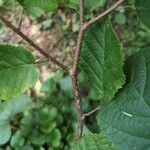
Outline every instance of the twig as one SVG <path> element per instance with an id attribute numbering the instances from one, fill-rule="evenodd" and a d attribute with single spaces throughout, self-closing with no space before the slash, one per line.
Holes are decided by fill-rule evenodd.
<path id="1" fill-rule="evenodd" d="M 80 53 L 80 51 L 83 40 L 84 33 L 87 28 L 94 23 L 112 11 L 120 5 L 123 1 L 124 0 L 120 0 L 117 2 L 112 6 L 104 12 L 96 17 L 92 19 L 88 22 L 85 22 L 84 24 L 84 0 L 80 0 L 80 28 L 77 40 L 77 45 L 75 51 L 73 63 L 73 66 L 70 72 L 70 73 L 72 80 L 74 94 L 75 98 L 75 102 L 77 115 L 78 124 L 77 131 L 77 139 L 78 139 L 82 136 L 82 132 L 84 123 L 84 119 L 85 117 L 90 115 L 99 109 L 100 108 L 97 108 L 94 110 L 86 114 L 83 114 L 82 109 L 81 102 L 81 98 L 79 85 L 77 77 L 78 77 L 78 68 Z"/>
<path id="2" fill-rule="evenodd" d="M 68 71 L 68 68 L 64 65 L 51 56 L 46 52 L 42 49 L 30 39 L 23 33 L 17 28 L 10 23 L 10 22 L 0 15 L 0 20 L 6 24 L 6 26 L 10 28 L 11 29 L 21 37 L 28 43 L 36 50 L 41 54 L 44 56 L 49 60 L 53 62 L 53 63 L 57 65 L 65 71 L 69 72 Z"/>
<path id="3" fill-rule="evenodd" d="M 85 23 L 84 27 L 85 29 L 89 27 L 91 25 L 96 22 L 100 19 L 108 14 L 117 8 L 124 0 L 120 0 L 118 1 L 113 5 L 105 11 L 99 15 L 92 19 L 86 23 Z"/>
<path id="4" fill-rule="evenodd" d="M 99 106 L 93 110 L 89 112 L 84 114 L 84 118 L 91 115 L 100 109 L 100 106 Z"/>
<path id="5" fill-rule="evenodd" d="M 40 61 L 36 61 L 35 64 L 40 64 L 48 62 L 48 60 L 38 60 Z"/>
<path id="6" fill-rule="evenodd" d="M 21 10 L 18 23 L 18 29 L 20 29 L 21 28 L 22 20 L 24 10 L 25 9 L 21 6 L 22 7 Z"/>
<path id="7" fill-rule="evenodd" d="M 125 5 L 127 6 L 118 7 L 117 10 L 127 9 L 131 9 L 135 10 L 135 7 L 132 5 Z"/>
<path id="8" fill-rule="evenodd" d="M 74 91 L 75 101 L 77 116 L 78 121 L 77 134 L 77 139 L 78 139 L 82 136 L 83 124 L 84 123 L 81 104 L 81 99 L 79 86 L 77 78 L 78 76 L 78 67 L 80 52 L 81 47 L 83 39 L 84 29 L 83 30 L 84 20 L 84 0 L 80 0 L 80 29 L 77 40 L 77 45 L 75 51 L 74 59 L 73 62 L 73 66 L 70 73 L 72 78 L 73 89 Z"/>

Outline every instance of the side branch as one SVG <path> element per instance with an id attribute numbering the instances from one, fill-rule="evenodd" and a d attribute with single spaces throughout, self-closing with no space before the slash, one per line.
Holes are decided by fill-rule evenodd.
<path id="1" fill-rule="evenodd" d="M 84 29 L 85 29 L 89 27 L 91 25 L 96 22 L 100 19 L 108 14 L 117 8 L 124 0 L 120 0 L 117 2 L 105 11 L 99 15 L 92 19 L 86 23 L 85 22 Z"/>
<path id="2" fill-rule="evenodd" d="M 89 112 L 84 114 L 84 118 L 89 116 L 96 112 L 100 109 L 100 106 L 99 106 L 93 110 Z"/>
<path id="3" fill-rule="evenodd" d="M 51 61 L 55 64 L 57 65 L 65 71 L 69 72 L 68 71 L 68 68 L 57 60 L 51 56 L 46 52 L 42 49 L 30 39 L 22 32 L 17 28 L 10 23 L 10 22 L 0 15 L 0 20 L 5 23 L 5 25 L 15 32 L 16 33 L 21 37 L 28 43 L 36 50 L 41 54 L 47 58 L 47 59 Z"/>

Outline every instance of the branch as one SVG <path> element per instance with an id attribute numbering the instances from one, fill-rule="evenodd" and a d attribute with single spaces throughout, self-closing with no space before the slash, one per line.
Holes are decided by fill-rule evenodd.
<path id="1" fill-rule="evenodd" d="M 84 118 L 91 115 L 100 109 L 100 106 L 99 106 L 93 110 L 89 112 L 84 114 Z"/>
<path id="2" fill-rule="evenodd" d="M 92 19 L 86 23 L 85 22 L 84 29 L 85 29 L 89 27 L 91 25 L 96 22 L 100 19 L 108 14 L 117 8 L 124 0 L 120 0 L 117 2 L 105 11 L 99 15 Z"/>
<path id="3" fill-rule="evenodd" d="M 21 37 L 28 43 L 36 50 L 41 54 L 47 58 L 47 59 L 51 61 L 55 64 L 57 65 L 65 71 L 69 72 L 68 71 L 68 68 L 64 65 L 51 56 L 46 52 L 42 49 L 30 39 L 23 33 L 17 28 L 10 23 L 10 22 L 0 15 L 0 20 L 5 23 L 7 27 L 8 27 L 16 33 Z"/>
<path id="4" fill-rule="evenodd" d="M 81 47 L 83 39 L 84 29 L 83 30 L 84 20 L 84 0 L 80 0 L 80 29 L 77 40 L 77 45 L 75 51 L 73 63 L 73 66 L 70 72 L 72 79 L 73 89 L 75 98 L 75 102 L 77 115 L 78 124 L 77 131 L 77 139 L 79 139 L 82 135 L 83 126 L 84 122 L 83 117 L 81 103 L 81 99 L 79 85 L 77 78 L 78 76 L 78 67 L 80 52 Z"/>
<path id="5" fill-rule="evenodd" d="M 84 0 L 80 0 L 80 28 L 77 40 L 77 43 L 74 56 L 73 65 L 72 69 L 71 69 L 70 73 L 72 80 L 74 94 L 75 98 L 75 102 L 77 115 L 78 124 L 77 131 L 77 139 L 80 139 L 81 135 L 82 137 L 82 133 L 84 122 L 84 118 L 92 114 L 99 109 L 99 107 L 92 111 L 86 114 L 83 114 L 82 110 L 81 101 L 81 96 L 79 87 L 78 78 L 77 80 L 78 74 L 78 68 L 80 53 L 80 51 L 83 40 L 84 33 L 87 28 L 94 23 L 112 11 L 120 5 L 123 1 L 124 0 L 120 0 L 117 2 L 111 7 L 101 14 L 94 18 L 89 21 L 90 22 L 84 23 Z"/>

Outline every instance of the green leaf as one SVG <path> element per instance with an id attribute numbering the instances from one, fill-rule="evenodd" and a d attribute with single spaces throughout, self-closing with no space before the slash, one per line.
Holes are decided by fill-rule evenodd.
<path id="1" fill-rule="evenodd" d="M 55 127 L 56 127 L 56 123 L 54 122 L 50 122 L 46 124 L 43 124 L 40 128 L 41 131 L 46 134 L 50 134 Z"/>
<path id="2" fill-rule="evenodd" d="M 41 92 L 43 92 L 49 95 L 50 95 L 56 91 L 57 89 L 56 85 L 57 85 L 56 81 L 52 78 L 47 79 L 44 83 L 43 83 L 41 88 Z"/>
<path id="3" fill-rule="evenodd" d="M 85 0 L 84 9 L 85 7 L 85 12 L 88 13 L 89 13 L 100 7 L 102 7 L 106 4 L 106 0 Z M 68 0 L 67 5 L 72 8 L 78 10 L 79 8 L 79 0 Z"/>
<path id="4" fill-rule="evenodd" d="M 4 1 L 2 0 L 0 0 L 0 7 L 3 5 Z"/>
<path id="5" fill-rule="evenodd" d="M 116 149 L 106 137 L 101 133 L 102 134 L 94 134 L 90 133 L 90 134 L 83 136 L 79 142 L 75 144 L 73 148 L 71 149 L 74 150 L 116 150 Z"/>
<path id="6" fill-rule="evenodd" d="M 1 115 L 8 117 L 8 119 L 10 119 L 15 115 L 18 113 L 20 113 L 30 109 L 34 107 L 34 105 L 29 96 L 25 95 L 21 95 L 23 96 L 20 96 L 14 99 L 11 99 L 7 102 L 3 103 L 3 109 L 4 110 L 0 111 Z"/>
<path id="7" fill-rule="evenodd" d="M 100 7 L 103 7 L 105 5 L 107 0 L 85 0 L 85 10 L 88 12 L 94 11 L 96 9 Z"/>
<path id="8" fill-rule="evenodd" d="M 72 90 L 71 77 L 69 76 L 67 76 L 63 78 L 60 80 L 60 86 L 61 90 L 66 91 L 71 91 Z"/>
<path id="9" fill-rule="evenodd" d="M 19 5 L 23 5 L 24 1 L 25 0 L 16 0 L 21 4 Z"/>
<path id="10" fill-rule="evenodd" d="M 24 95 L 21 96 L 10 100 L 0 104 L 0 145 L 6 143 L 9 139 L 11 135 L 11 129 L 10 122 L 13 117 L 17 114 L 23 112 L 32 108 L 33 106 L 33 104 L 31 100 L 28 96 Z"/>
<path id="11" fill-rule="evenodd" d="M 79 5 L 79 0 L 70 0 L 67 2 L 67 6 L 76 10 L 78 9 Z"/>
<path id="12" fill-rule="evenodd" d="M 126 17 L 124 13 L 120 13 L 120 12 L 116 14 L 114 20 L 115 22 L 122 25 L 126 23 Z"/>
<path id="13" fill-rule="evenodd" d="M 71 77 L 69 76 L 64 76 L 66 77 L 62 78 L 59 82 L 61 90 L 65 93 L 66 96 L 72 98 L 73 97 L 73 93 L 72 90 L 73 92 L 72 88 Z"/>
<path id="14" fill-rule="evenodd" d="M 29 13 L 34 17 L 40 17 L 44 12 L 48 12 L 55 11 L 57 9 L 58 5 L 58 0 L 21 0 L 21 3 L 25 9 Z"/>
<path id="15" fill-rule="evenodd" d="M 45 123 L 49 122 L 55 119 L 58 113 L 56 108 L 55 107 L 51 108 L 45 107 L 40 110 L 38 115 L 39 115 L 40 122 L 43 123 L 41 122 Z"/>
<path id="16" fill-rule="evenodd" d="M 128 0 L 127 3 L 127 4 L 134 5 L 135 4 L 135 0 Z"/>
<path id="17" fill-rule="evenodd" d="M 126 62 L 127 62 L 126 66 L 127 78 L 127 83 L 124 87 L 119 93 L 113 101 L 109 105 L 101 107 L 100 111 L 97 118 L 98 119 L 98 123 L 100 127 L 105 133 L 107 136 L 112 142 L 114 144 L 120 149 L 123 150 L 146 150 L 150 149 L 150 60 L 149 62 L 150 56 L 150 48 L 149 48 L 142 50 L 135 54 L 129 57 Z"/>
<path id="18" fill-rule="evenodd" d="M 40 146 L 44 144 L 45 142 L 46 144 L 46 135 L 45 135 L 41 133 L 40 133 L 36 130 L 37 131 L 33 131 L 30 138 L 31 142 L 32 143 L 38 146 Z"/>
<path id="19" fill-rule="evenodd" d="M 17 130 L 15 134 L 12 136 L 10 144 L 11 144 L 11 146 L 15 148 L 23 146 L 24 142 L 25 142 L 25 138 L 23 136 L 22 132 L 19 130 Z"/>
<path id="20" fill-rule="evenodd" d="M 141 22 L 147 26 L 149 29 L 150 27 L 150 0 L 135 0 L 135 7 L 137 11 L 138 16 Z"/>
<path id="21" fill-rule="evenodd" d="M 5 45 L 0 45 L 0 98 L 5 100 L 14 97 L 18 96 L 35 83 L 38 77 L 38 73 L 39 73 L 38 69 L 35 67 L 34 66 L 35 60 L 32 54 L 29 52 L 24 48 L 19 46 Z"/>
<path id="22" fill-rule="evenodd" d="M 99 97 L 99 99 L 104 99 L 109 100 L 112 98 L 119 88 L 121 88 L 125 78 L 124 76 L 122 66 L 123 68 L 123 54 L 116 35 L 109 21 L 101 20 L 102 21 L 98 22 L 90 27 L 89 27 L 85 33 L 81 51 L 80 63 L 81 67 L 89 77 L 89 78 L 93 85 L 97 94 Z"/>
<path id="23" fill-rule="evenodd" d="M 50 136 L 47 140 L 48 144 L 54 146 L 52 147 L 57 148 L 60 144 L 60 142 L 62 137 L 61 133 L 58 129 L 54 129 L 56 130 L 53 130 L 53 132 L 51 132 Z M 53 139 L 54 140 L 51 140 L 49 139 Z M 50 137 L 51 137 L 52 138 L 50 138 Z"/>
<path id="24" fill-rule="evenodd" d="M 11 127 L 8 120 L 5 120 L 0 118 L 0 145 L 6 143 L 9 139 L 11 135 Z"/>

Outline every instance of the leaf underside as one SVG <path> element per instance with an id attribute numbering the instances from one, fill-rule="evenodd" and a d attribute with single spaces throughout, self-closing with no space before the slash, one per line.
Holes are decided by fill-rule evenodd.
<path id="1" fill-rule="evenodd" d="M 114 144 L 120 149 L 123 150 L 150 150 L 150 58 L 150 48 L 146 49 L 142 50 L 137 53 L 129 58 L 128 57 L 126 66 L 127 78 L 127 83 L 118 95 L 110 104 L 110 105 L 105 106 L 105 104 L 101 109 L 98 115 L 97 120 L 98 118 L 98 123 L 101 128 L 112 142 Z"/>
<path id="2" fill-rule="evenodd" d="M 109 21 L 101 20 L 102 21 L 96 23 L 87 29 L 85 34 L 84 37 L 81 50 L 80 63 L 81 68 L 88 76 L 94 87 L 96 92 L 99 97 L 99 99 L 104 99 L 108 100 L 112 99 L 117 90 L 122 87 L 125 78 L 122 67 L 123 67 L 123 61 L 124 61 L 122 52 L 116 34 L 115 34 L 111 25 Z"/>

